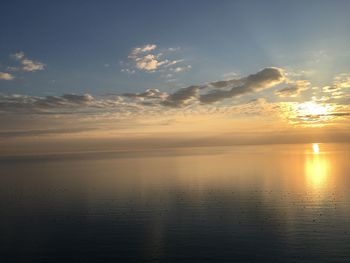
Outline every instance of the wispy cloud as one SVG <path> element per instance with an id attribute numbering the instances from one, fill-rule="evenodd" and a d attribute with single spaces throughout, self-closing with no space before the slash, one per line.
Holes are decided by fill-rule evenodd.
<path id="1" fill-rule="evenodd" d="M 319 96 L 314 96 L 313 100 L 318 102 L 322 102 L 335 103 L 341 105 L 349 105 L 350 103 L 350 74 L 344 73 L 335 76 L 332 83 L 323 87 L 319 89 Z"/>
<path id="2" fill-rule="evenodd" d="M 338 88 L 350 88 L 350 74 L 344 73 L 337 75 L 334 79 L 334 86 Z"/>
<path id="3" fill-rule="evenodd" d="M 169 48 L 161 50 L 154 44 L 149 44 L 142 46 L 133 48 L 128 55 L 129 63 L 122 63 L 122 72 L 130 73 L 134 73 L 137 71 L 141 71 L 151 73 L 159 72 L 166 73 L 178 73 L 192 69 L 190 65 L 184 63 L 184 59 L 169 58 L 173 56 L 168 55 L 181 49 L 179 48 Z"/>
<path id="4" fill-rule="evenodd" d="M 27 58 L 24 52 L 21 51 L 10 55 L 15 61 L 21 65 L 9 65 L 11 66 L 2 65 L 2 67 L 5 71 L 9 71 L 8 72 L 4 72 L 4 71 L 0 72 L 0 80 L 7 80 L 7 81 L 15 79 L 15 75 L 12 73 L 15 73 L 21 71 L 28 72 L 32 72 L 41 71 L 45 69 L 45 64 L 37 61 L 33 61 L 33 60 Z"/>
<path id="5" fill-rule="evenodd" d="M 33 72 L 40 71 L 45 69 L 45 64 L 41 62 L 37 61 L 34 61 L 26 57 L 26 56 L 23 51 L 19 52 L 18 52 L 12 55 L 13 58 L 21 64 L 21 65 L 20 69 L 27 72 Z"/>
<path id="6" fill-rule="evenodd" d="M 297 80 L 297 81 L 289 83 L 287 86 L 281 89 L 276 91 L 276 94 L 280 97 L 294 97 L 299 96 L 301 92 L 306 90 L 309 89 L 310 85 L 310 82 L 306 80 Z"/>
<path id="7" fill-rule="evenodd" d="M 19 60 L 19 61 L 25 58 L 25 56 L 24 52 L 20 51 L 20 52 L 15 53 L 12 55 L 14 59 Z"/>
<path id="8" fill-rule="evenodd" d="M 14 78 L 14 76 L 12 74 L 4 72 L 0 72 L 0 80 L 13 80 Z"/>

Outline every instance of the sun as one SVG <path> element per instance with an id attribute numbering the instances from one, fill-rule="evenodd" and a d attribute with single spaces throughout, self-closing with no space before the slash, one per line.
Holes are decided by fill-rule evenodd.
<path id="1" fill-rule="evenodd" d="M 327 106 L 325 105 L 318 104 L 314 102 L 305 102 L 298 105 L 298 112 L 300 116 L 325 116 L 328 112 L 329 110 Z"/>
<path id="2" fill-rule="evenodd" d="M 319 145 L 317 143 L 313 143 L 313 146 L 312 144 L 314 154 L 319 154 L 320 148 L 319 150 Z"/>

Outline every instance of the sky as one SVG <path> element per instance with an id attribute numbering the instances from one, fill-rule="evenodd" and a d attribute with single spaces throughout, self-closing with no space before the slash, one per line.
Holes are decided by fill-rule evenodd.
<path id="1" fill-rule="evenodd" d="M 217 145 L 322 141 L 348 141 L 350 107 L 350 34 L 349 1 L 312 1 L 49 1 L 2 1 L 0 13 L 1 42 L 0 47 L 0 132 L 1 154 L 29 153 L 41 143 L 40 151 L 56 150 L 77 151 L 83 149 L 93 150 L 105 148 L 152 147 L 183 145 Z"/>

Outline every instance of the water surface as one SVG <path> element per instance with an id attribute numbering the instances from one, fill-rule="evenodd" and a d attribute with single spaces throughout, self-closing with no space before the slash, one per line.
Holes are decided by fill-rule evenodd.
<path id="1" fill-rule="evenodd" d="M 320 154 L 314 154 L 310 145 L 245 146 L 209 148 L 196 148 L 144 151 L 129 153 L 96 153 L 12 158 L 3 158 L 0 162 L 0 201 L 1 215 L 0 256 L 2 262 L 128 262 L 263 262 L 348 262 L 350 255 L 350 148 L 347 144 L 320 144 Z"/>

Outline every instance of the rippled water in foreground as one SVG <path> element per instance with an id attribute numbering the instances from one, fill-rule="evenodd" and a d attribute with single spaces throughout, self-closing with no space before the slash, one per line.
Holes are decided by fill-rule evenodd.
<path id="1" fill-rule="evenodd" d="M 311 145 L 249 146 L 168 150 L 131 153 L 103 153 L 0 160 L 0 205 L 1 211 L 0 262 L 18 261 L 27 262 L 125 262 L 129 261 L 200 262 L 210 261 L 215 262 L 350 262 L 350 145 L 332 145 L 320 144 L 320 154 L 313 153 Z"/>

